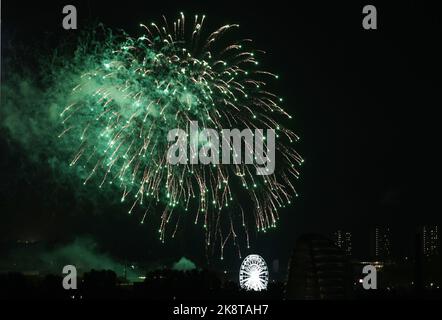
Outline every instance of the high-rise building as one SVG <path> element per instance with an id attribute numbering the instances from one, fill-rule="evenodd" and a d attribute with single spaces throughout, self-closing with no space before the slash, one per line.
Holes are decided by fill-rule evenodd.
<path id="1" fill-rule="evenodd" d="M 292 256 L 290 260 L 286 290 L 286 299 L 304 299 L 308 300 L 327 299 L 343 299 L 347 297 L 351 294 L 351 271 L 349 267 L 348 260 L 344 253 L 335 246 L 331 240 L 320 235 L 308 234 L 300 237 L 296 242 Z"/>
<path id="2" fill-rule="evenodd" d="M 423 241 L 422 240 L 423 248 L 423 252 L 426 257 L 429 257 L 434 256 L 439 254 L 440 250 L 440 243 L 439 230 L 437 225 L 427 225 L 425 226 L 424 226 L 422 231 Z"/>
<path id="3" fill-rule="evenodd" d="M 389 227 L 385 227 L 377 226 L 374 231 L 374 254 L 375 258 L 380 259 L 386 259 L 391 257 L 391 242 L 390 231 Z"/>
<path id="4" fill-rule="evenodd" d="M 333 235 L 334 244 L 338 247 L 341 248 L 346 255 L 351 256 L 352 254 L 352 233 L 347 231 L 342 230 L 338 229 L 340 230 L 335 231 Z"/>

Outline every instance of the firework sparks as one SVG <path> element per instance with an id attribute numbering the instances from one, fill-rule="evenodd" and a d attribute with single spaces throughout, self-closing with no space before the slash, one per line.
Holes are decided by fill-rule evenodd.
<path id="1" fill-rule="evenodd" d="M 290 144 L 300 139 L 292 131 L 282 126 L 275 118 L 282 116 L 292 118 L 281 106 L 282 99 L 266 89 L 266 80 L 279 78 L 274 74 L 258 69 L 257 50 L 250 50 L 251 39 L 225 44 L 222 36 L 239 25 L 225 25 L 204 38 L 203 26 L 206 16 L 195 16 L 188 29 L 183 14 L 171 25 L 163 16 L 164 24 L 139 25 L 145 34 L 137 38 L 108 36 L 93 52 L 82 59 L 88 61 L 87 67 L 77 65 L 78 77 L 69 94 L 69 100 L 60 114 L 62 128 L 59 139 L 74 139 L 71 166 L 79 166 L 86 172 L 83 184 L 96 183 L 100 189 L 108 183 L 121 190 L 121 202 L 128 202 L 129 214 L 139 214 L 141 224 L 154 212 L 160 211 L 159 239 L 164 242 L 166 235 L 175 236 L 181 220 L 192 218 L 195 224 L 201 224 L 205 231 L 207 248 L 213 248 L 217 243 L 221 248 L 221 258 L 225 246 L 230 238 L 240 251 L 239 236 L 245 239 L 248 247 L 250 230 L 264 231 L 275 226 L 278 219 L 278 209 L 290 203 L 297 194 L 292 180 L 299 177 L 299 167 L 303 160 Z M 179 128 L 188 132 L 191 121 L 197 121 L 205 127 L 217 129 L 228 128 L 276 129 L 278 165 L 274 174 L 255 176 L 256 164 L 210 165 L 195 164 L 192 160 L 188 164 L 172 165 L 166 160 L 170 144 L 166 138 L 169 130 Z M 253 213 L 243 207 L 245 196 L 249 200 Z M 253 145 L 245 144 L 245 153 L 252 153 Z M 196 145 L 204 145 L 208 141 L 197 141 Z"/>

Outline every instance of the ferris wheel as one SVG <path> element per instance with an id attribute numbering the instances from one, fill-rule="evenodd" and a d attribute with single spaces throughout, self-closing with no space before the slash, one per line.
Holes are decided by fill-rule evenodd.
<path id="1" fill-rule="evenodd" d="M 241 265 L 239 274 L 240 288 L 248 290 L 259 291 L 267 289 L 269 274 L 266 262 L 260 255 L 255 254 L 251 254 L 246 257 L 243 261 Z"/>

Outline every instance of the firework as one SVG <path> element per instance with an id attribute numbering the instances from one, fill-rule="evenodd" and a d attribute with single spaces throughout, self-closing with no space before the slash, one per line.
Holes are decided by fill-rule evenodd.
<path id="1" fill-rule="evenodd" d="M 164 17 L 161 24 L 140 25 L 143 34 L 136 38 L 124 34 L 117 36 L 108 34 L 92 51 L 81 51 L 81 63 L 72 62 L 69 66 L 73 81 L 68 100 L 60 114 L 62 128 L 59 139 L 69 139 L 73 151 L 70 165 L 81 168 L 84 175 L 84 184 L 97 184 L 98 188 L 111 185 L 120 190 L 121 202 L 128 202 L 128 213 L 138 215 L 142 224 L 154 213 L 160 212 L 159 237 L 163 242 L 168 235 L 174 238 L 182 219 L 193 219 L 195 224 L 201 224 L 205 231 L 207 248 L 220 246 L 222 258 L 226 242 L 231 239 L 240 251 L 239 238 L 243 238 L 248 248 L 250 230 L 264 231 L 275 226 L 278 218 L 278 209 L 290 203 L 297 194 L 292 180 L 299 177 L 298 169 L 303 160 L 290 144 L 298 140 L 298 136 L 277 121 L 281 116 L 291 118 L 281 106 L 282 99 L 266 89 L 266 81 L 279 78 L 274 74 L 259 69 L 257 57 L 264 52 L 250 49 L 252 40 L 247 39 L 225 44 L 225 35 L 239 25 L 226 25 L 205 36 L 204 27 L 205 16 L 195 16 L 190 22 L 182 15 L 171 24 Z M 172 165 L 167 160 L 167 152 L 171 142 L 166 141 L 169 130 L 179 128 L 188 132 L 191 121 L 196 121 L 205 128 L 276 129 L 276 149 L 278 162 L 274 175 L 255 175 L 256 164 L 211 165 L 193 164 Z M 245 152 L 252 152 L 253 146 L 245 145 Z M 199 146 L 208 141 L 198 141 Z"/>

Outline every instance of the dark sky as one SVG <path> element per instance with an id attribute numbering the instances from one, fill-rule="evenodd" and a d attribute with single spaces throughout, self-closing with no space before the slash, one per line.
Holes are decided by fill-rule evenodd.
<path id="1" fill-rule="evenodd" d="M 387 224 L 392 227 L 396 252 L 407 253 L 411 236 L 417 226 L 424 223 L 441 223 L 440 207 L 436 207 L 440 188 L 432 188 L 427 180 L 435 180 L 436 171 L 431 167 L 438 162 L 433 158 L 440 144 L 432 142 L 437 132 L 435 109 L 441 105 L 431 98 L 440 90 L 434 81 L 437 61 L 442 57 L 437 49 L 441 39 L 441 25 L 435 9 L 421 5 L 419 1 L 400 1 L 378 4 L 378 30 L 368 31 L 362 29 L 362 6 L 369 3 L 352 1 L 345 4 L 332 1 L 307 5 L 282 1 L 261 2 L 257 1 L 93 1 L 27 2 L 2 0 L 2 46 L 13 46 L 20 43 L 51 48 L 60 40 L 76 36 L 77 31 L 66 31 L 61 28 L 63 4 L 74 4 L 78 10 L 80 29 L 92 20 L 130 32 L 138 32 L 139 23 L 160 19 L 162 14 L 174 19 L 181 10 L 188 15 L 206 14 L 209 29 L 227 23 L 240 23 L 240 35 L 255 39 L 255 46 L 267 51 L 263 65 L 281 76 L 278 90 L 285 99 L 286 108 L 296 117 L 292 128 L 302 137 L 298 148 L 306 161 L 299 184 L 300 199 L 293 206 L 283 212 L 279 230 L 256 239 L 256 250 L 268 259 L 280 258 L 286 262 L 298 235 L 308 232 L 328 233 L 338 228 L 345 228 L 354 232 L 355 248 L 360 255 L 367 251 L 370 228 L 377 224 Z M 185 254 L 198 261 L 204 261 L 203 241 L 189 229 L 180 241 L 162 245 L 149 234 L 149 227 L 140 228 L 136 222 L 118 212 L 90 214 L 71 212 L 63 214 L 62 202 L 69 206 L 69 190 L 61 189 L 55 206 L 48 205 L 41 194 L 60 189 L 45 179 L 45 168 L 26 163 L 26 159 L 1 130 L 0 239 L 7 242 L 22 237 L 35 237 L 56 243 L 69 240 L 78 235 L 92 234 L 104 249 L 119 257 L 124 256 L 142 260 L 175 259 Z"/>

